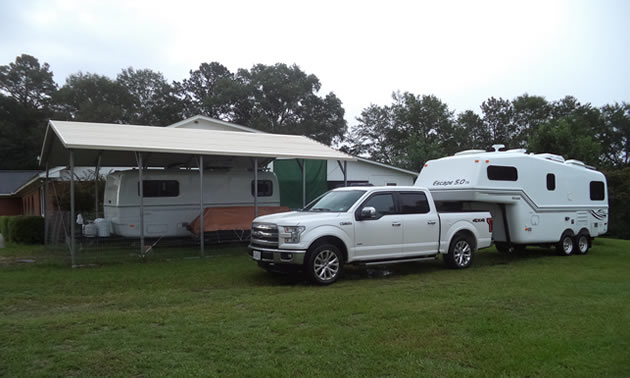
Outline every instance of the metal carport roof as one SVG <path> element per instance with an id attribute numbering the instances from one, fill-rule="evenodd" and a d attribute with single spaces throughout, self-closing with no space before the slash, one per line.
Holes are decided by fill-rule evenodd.
<path id="1" fill-rule="evenodd" d="M 46 182 L 48 178 L 48 169 L 53 166 L 69 164 L 72 172 L 75 166 L 96 166 L 96 172 L 99 166 L 138 166 L 140 202 L 140 249 L 143 254 L 145 250 L 144 238 L 143 180 L 142 173 L 145 167 L 154 166 L 189 165 L 194 158 L 199 168 L 200 181 L 200 193 L 203 193 L 203 183 L 204 157 L 208 156 L 208 162 L 221 164 L 237 158 L 241 164 L 253 164 L 254 179 L 256 182 L 260 157 L 263 162 L 278 158 L 356 160 L 353 156 L 337 151 L 325 145 L 303 136 L 189 129 L 147 126 L 59 121 L 49 120 L 40 157 L 40 165 L 46 167 Z M 71 199 L 70 220 L 74 223 L 74 174 L 71 173 L 70 195 Z M 75 227 L 71 227 L 71 242 L 70 247 L 73 267 L 75 265 Z M 254 185 L 254 208 L 257 215 L 257 197 L 258 185 Z M 201 255 L 204 256 L 204 236 L 200 235 Z M 200 200 L 200 214 L 203 215 L 204 204 L 202 194 Z M 202 216 L 200 230 L 204 229 Z M 45 200 L 49 196 L 45 193 Z"/>
<path id="2" fill-rule="evenodd" d="M 136 166 L 135 152 L 151 152 L 151 165 L 164 165 L 180 163 L 192 155 L 231 157 L 287 158 L 316 159 L 357 160 L 352 156 L 335 150 L 323 144 L 303 136 L 259 133 L 248 133 L 129 125 L 60 121 L 51 120 L 48 125 L 40 157 L 40 166 L 47 162 L 49 167 L 68 164 L 68 150 L 75 150 L 74 161 L 77 166 L 93 166 L 100 152 L 102 165 L 117 166 Z"/>

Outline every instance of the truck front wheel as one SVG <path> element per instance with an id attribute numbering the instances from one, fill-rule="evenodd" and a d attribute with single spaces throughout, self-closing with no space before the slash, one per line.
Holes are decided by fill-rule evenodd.
<path id="1" fill-rule="evenodd" d="M 343 260 L 341 252 L 335 245 L 329 244 L 322 244 L 312 249 L 308 255 L 306 269 L 308 275 L 312 282 L 322 285 L 326 285 L 334 283 L 341 275 L 343 267 Z"/>
<path id="2" fill-rule="evenodd" d="M 451 242 L 448 253 L 444 256 L 444 260 L 447 266 L 456 269 L 461 269 L 469 267 L 472 263 L 473 245 L 469 238 L 463 235 L 456 235 Z"/>

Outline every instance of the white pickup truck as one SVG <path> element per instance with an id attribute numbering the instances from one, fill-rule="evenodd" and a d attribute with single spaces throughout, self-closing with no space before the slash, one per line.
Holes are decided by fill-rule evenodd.
<path id="1" fill-rule="evenodd" d="M 335 189 L 326 193 L 301 210 L 257 217 L 253 222 L 251 231 L 250 256 L 264 269 L 274 272 L 295 268 L 303 269 L 312 281 L 318 284 L 331 284 L 341 276 L 344 263 L 371 265 L 436 259 L 439 254 L 443 254 L 445 263 L 452 268 L 465 268 L 471 265 L 474 250 L 491 246 L 492 219 L 489 212 L 438 213 L 430 193 L 427 189 L 416 187 L 349 187 Z"/>

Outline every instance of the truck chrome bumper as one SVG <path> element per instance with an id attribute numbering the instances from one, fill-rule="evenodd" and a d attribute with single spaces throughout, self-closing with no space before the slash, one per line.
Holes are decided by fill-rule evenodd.
<path id="1" fill-rule="evenodd" d="M 293 250 L 261 247 L 257 246 L 249 245 L 249 256 L 254 260 L 258 262 L 302 265 L 304 261 L 306 250 Z M 256 251 L 260 253 L 260 259 L 255 258 Z"/>

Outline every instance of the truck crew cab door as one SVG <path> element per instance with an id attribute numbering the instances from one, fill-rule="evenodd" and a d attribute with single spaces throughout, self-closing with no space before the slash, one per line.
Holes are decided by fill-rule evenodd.
<path id="1" fill-rule="evenodd" d="M 402 251 L 401 245 L 403 240 L 402 226 L 400 215 L 397 214 L 394 195 L 392 192 L 376 192 L 366 199 L 357 209 L 355 213 L 355 256 L 359 259 L 364 260 L 396 257 L 400 255 Z M 373 217 L 364 217 L 361 215 L 363 208 L 373 207 L 376 211 Z"/>
<path id="2" fill-rule="evenodd" d="M 432 209 L 425 193 L 421 191 L 397 192 L 401 216 L 403 236 L 402 254 L 407 255 L 432 255 L 436 254 L 438 250 L 440 225 L 436 209 Z"/>

